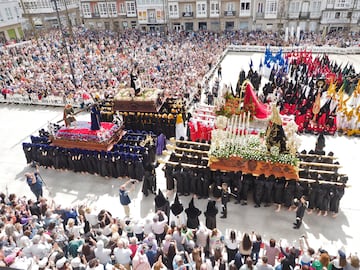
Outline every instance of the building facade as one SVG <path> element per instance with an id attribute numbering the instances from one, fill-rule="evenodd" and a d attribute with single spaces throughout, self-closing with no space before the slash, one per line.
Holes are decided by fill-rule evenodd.
<path id="1" fill-rule="evenodd" d="M 21 11 L 19 7 L 19 4 L 15 1 L 4 0 L 0 0 L 0 43 L 3 44 L 9 41 L 14 40 L 18 40 L 23 38 L 24 34 L 22 28 L 22 20 Z"/>
<path id="2" fill-rule="evenodd" d="M 93 29 L 100 29 L 113 30 L 117 31 L 132 28 L 136 28 L 138 25 L 138 12 L 135 0 L 128 0 L 106 1 L 85 0 L 80 2 L 80 6 L 82 18 L 82 23 L 87 27 Z"/>
<path id="3" fill-rule="evenodd" d="M 158 31 L 190 31 L 207 30 L 211 31 L 238 30 L 248 31 L 253 30 L 260 30 L 281 32 L 285 31 L 291 34 L 301 31 L 323 31 L 344 30 L 359 31 L 360 11 L 360 0 L 111 0 L 56 0 L 63 25 L 76 25 L 83 24 L 89 28 L 96 29 L 121 30 L 135 28 L 147 31 L 151 30 Z M 24 18 L 27 18 L 33 27 L 52 27 L 57 26 L 57 19 L 53 0 L 19 0 Z"/>
<path id="4" fill-rule="evenodd" d="M 79 8 L 79 0 L 19 0 L 22 11 L 22 15 L 28 22 L 26 27 L 29 30 L 35 31 L 35 29 L 51 28 L 60 26 L 58 25 L 57 10 L 59 13 L 60 20 L 63 27 L 71 26 L 75 26 L 81 24 L 81 20 Z"/>

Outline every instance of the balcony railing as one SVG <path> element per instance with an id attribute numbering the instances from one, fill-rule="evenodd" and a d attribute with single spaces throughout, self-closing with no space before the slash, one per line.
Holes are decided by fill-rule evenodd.
<path id="1" fill-rule="evenodd" d="M 256 18 L 260 19 L 264 18 L 264 13 L 262 12 L 257 12 L 256 14 Z"/>
<path id="2" fill-rule="evenodd" d="M 100 14 L 98 13 L 91 13 L 91 17 L 94 18 L 100 18 Z"/>
<path id="3" fill-rule="evenodd" d="M 300 17 L 299 15 L 300 19 L 309 19 L 310 17 L 310 12 L 300 12 Z"/>
<path id="4" fill-rule="evenodd" d="M 156 18 L 148 18 L 148 23 L 156 23 Z"/>
<path id="5" fill-rule="evenodd" d="M 183 12 L 182 15 L 182 17 L 193 17 L 194 15 L 194 13 L 192 12 Z"/>
<path id="6" fill-rule="evenodd" d="M 227 10 L 229 11 L 224 11 L 224 16 L 236 16 L 236 11 L 235 11 Z"/>

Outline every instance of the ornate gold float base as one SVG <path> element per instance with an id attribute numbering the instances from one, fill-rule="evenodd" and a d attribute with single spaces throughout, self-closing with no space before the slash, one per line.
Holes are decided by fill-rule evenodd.
<path id="1" fill-rule="evenodd" d="M 246 174 L 248 173 L 257 176 L 263 174 L 267 177 L 273 175 L 276 177 L 284 177 L 288 180 L 292 179 L 297 181 L 299 178 L 298 171 L 298 167 L 287 164 L 277 163 L 273 163 L 262 161 L 252 160 L 248 160 L 238 157 L 223 158 L 219 159 L 211 157 L 209 161 L 209 166 L 211 170 L 218 170 L 236 172 L 240 171 Z"/>

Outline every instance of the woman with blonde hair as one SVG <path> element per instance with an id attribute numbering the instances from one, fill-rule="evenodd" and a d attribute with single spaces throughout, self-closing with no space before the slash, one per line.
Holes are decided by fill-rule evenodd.
<path id="1" fill-rule="evenodd" d="M 83 221 L 83 217 L 81 215 L 80 217 L 80 221 L 81 221 L 79 225 L 75 225 L 75 220 L 73 218 L 69 218 L 66 226 L 66 230 L 67 230 L 69 234 L 73 234 L 75 239 L 78 238 L 80 238 L 80 236 L 83 232 L 84 225 Z"/>
<path id="2" fill-rule="evenodd" d="M 349 260 L 347 264 L 344 268 L 344 270 L 359 270 L 359 259 L 357 255 L 350 255 L 350 262 Z"/>

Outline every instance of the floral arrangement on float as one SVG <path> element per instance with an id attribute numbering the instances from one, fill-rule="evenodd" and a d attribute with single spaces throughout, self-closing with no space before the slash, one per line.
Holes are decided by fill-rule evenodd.
<path id="1" fill-rule="evenodd" d="M 272 115 L 265 133 L 260 133 L 256 135 L 250 134 L 249 130 L 250 113 L 245 114 L 235 115 L 230 118 L 223 116 L 218 116 L 216 123 L 217 129 L 213 130 L 209 156 L 210 156 L 209 164 L 211 169 L 216 169 L 232 171 L 241 171 L 246 173 L 259 174 L 263 173 L 268 176 L 273 175 L 277 177 L 284 177 L 287 179 L 298 179 L 298 172 L 299 160 L 296 155 L 297 149 L 300 145 L 300 141 L 296 134 L 297 126 L 293 121 L 287 124 L 286 129 L 283 129 L 281 119 L 275 104 L 272 108 Z"/>
<path id="2" fill-rule="evenodd" d="M 157 89 L 151 88 L 144 88 L 139 96 L 135 96 L 135 90 L 132 88 L 120 88 L 118 92 L 115 97 L 115 99 L 120 100 L 135 100 L 139 101 L 146 100 L 156 100 L 158 96 L 159 93 L 161 93 L 161 91 Z"/>
<path id="3" fill-rule="evenodd" d="M 115 124 L 106 122 L 101 122 L 100 130 L 90 130 L 91 123 L 84 121 L 77 121 L 76 126 L 68 128 L 64 126 L 58 130 L 55 134 L 55 139 L 60 139 L 64 140 L 75 141 L 94 142 L 103 143 L 107 142 L 112 139 L 115 134 L 119 129 L 119 126 Z"/>

